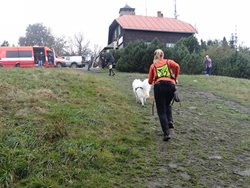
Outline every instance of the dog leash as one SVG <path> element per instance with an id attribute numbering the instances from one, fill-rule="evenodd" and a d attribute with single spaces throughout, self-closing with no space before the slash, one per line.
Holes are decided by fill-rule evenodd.
<path id="1" fill-rule="evenodd" d="M 154 101 L 153 99 L 152 106 L 152 114 L 154 117 Z"/>

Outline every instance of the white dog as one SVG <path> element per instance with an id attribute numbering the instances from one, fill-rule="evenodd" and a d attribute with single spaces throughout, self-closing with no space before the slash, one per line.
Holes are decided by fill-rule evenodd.
<path id="1" fill-rule="evenodd" d="M 148 79 L 146 79 L 142 81 L 139 79 L 135 79 L 132 84 L 133 92 L 135 96 L 136 100 L 136 102 L 141 102 L 141 105 L 144 106 L 146 102 L 146 99 L 150 97 L 150 94 L 151 86 L 148 82 Z"/>

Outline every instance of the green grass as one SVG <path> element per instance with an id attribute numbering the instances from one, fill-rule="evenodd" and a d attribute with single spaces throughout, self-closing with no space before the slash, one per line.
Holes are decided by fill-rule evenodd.
<path id="1" fill-rule="evenodd" d="M 245 79 L 227 77 L 217 76 L 203 76 L 205 75 L 197 76 L 191 76 L 183 75 L 182 77 L 184 84 L 189 87 L 195 87 L 200 89 L 201 90 L 208 91 L 214 94 L 225 98 L 229 100 L 237 102 L 248 107 L 250 107 L 250 81 Z M 180 82 L 182 83 L 182 79 Z"/>
<path id="2" fill-rule="evenodd" d="M 149 100 L 145 108 L 136 103 L 132 91 L 132 81 L 136 78 L 146 79 L 147 74 L 125 73 L 117 73 L 115 77 L 109 77 L 106 69 L 96 72 L 86 72 L 81 70 L 65 69 L 0 69 L 0 187 L 123 187 L 217 187 L 247 187 L 250 183 L 250 177 L 239 175 L 250 168 L 249 150 L 250 146 L 250 120 L 249 116 L 250 100 L 250 81 L 248 80 L 219 77 L 193 76 L 181 75 L 179 79 L 179 90 L 182 100 L 181 104 L 175 103 L 173 111 L 176 127 L 173 138 L 168 142 L 163 142 L 158 117 L 152 115 L 151 110 L 152 101 Z"/>

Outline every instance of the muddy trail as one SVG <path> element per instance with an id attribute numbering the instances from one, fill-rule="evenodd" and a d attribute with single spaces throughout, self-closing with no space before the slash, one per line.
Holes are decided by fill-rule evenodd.
<path id="1" fill-rule="evenodd" d="M 162 142 L 162 135 L 156 111 L 152 117 L 155 126 L 156 134 L 155 138 L 157 145 L 156 151 L 158 160 L 157 165 L 152 176 L 147 178 L 147 183 L 148 187 L 171 187 L 175 188 L 190 187 L 209 187 L 207 188 L 235 187 L 250 188 L 250 122 L 249 124 L 250 109 L 247 107 L 232 101 L 227 100 L 210 92 L 199 91 L 195 88 L 180 87 L 178 88 L 182 103 L 174 103 L 173 108 L 173 113 L 175 124 L 175 128 L 172 132 L 172 139 L 167 142 Z"/>

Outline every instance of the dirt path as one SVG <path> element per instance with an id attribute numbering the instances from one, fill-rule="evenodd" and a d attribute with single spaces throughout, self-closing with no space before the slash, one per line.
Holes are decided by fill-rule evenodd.
<path id="1" fill-rule="evenodd" d="M 220 101 L 225 103 L 226 105 L 239 110 L 246 113 L 250 114 L 250 108 L 249 108 L 238 103 L 233 101 L 230 101 L 222 97 L 214 95 L 213 93 L 205 92 L 196 92 L 194 93 L 197 97 L 204 98 L 202 99 L 210 101 L 213 100 Z"/>
<path id="2" fill-rule="evenodd" d="M 249 139 L 250 135 L 250 126 L 249 119 L 250 109 L 235 102 L 227 100 L 219 96 L 206 92 L 195 91 L 194 89 L 181 87 L 180 92 L 182 99 L 181 105 L 175 102 L 173 110 L 176 128 L 172 133 L 173 137 L 168 143 L 162 141 L 162 135 L 159 124 L 156 122 L 156 137 L 158 162 L 154 173 L 147 181 L 148 187 L 169 187 L 173 188 L 192 187 L 237 187 L 250 188 L 250 143 Z M 154 119 L 157 120 L 157 114 L 155 113 Z"/>

